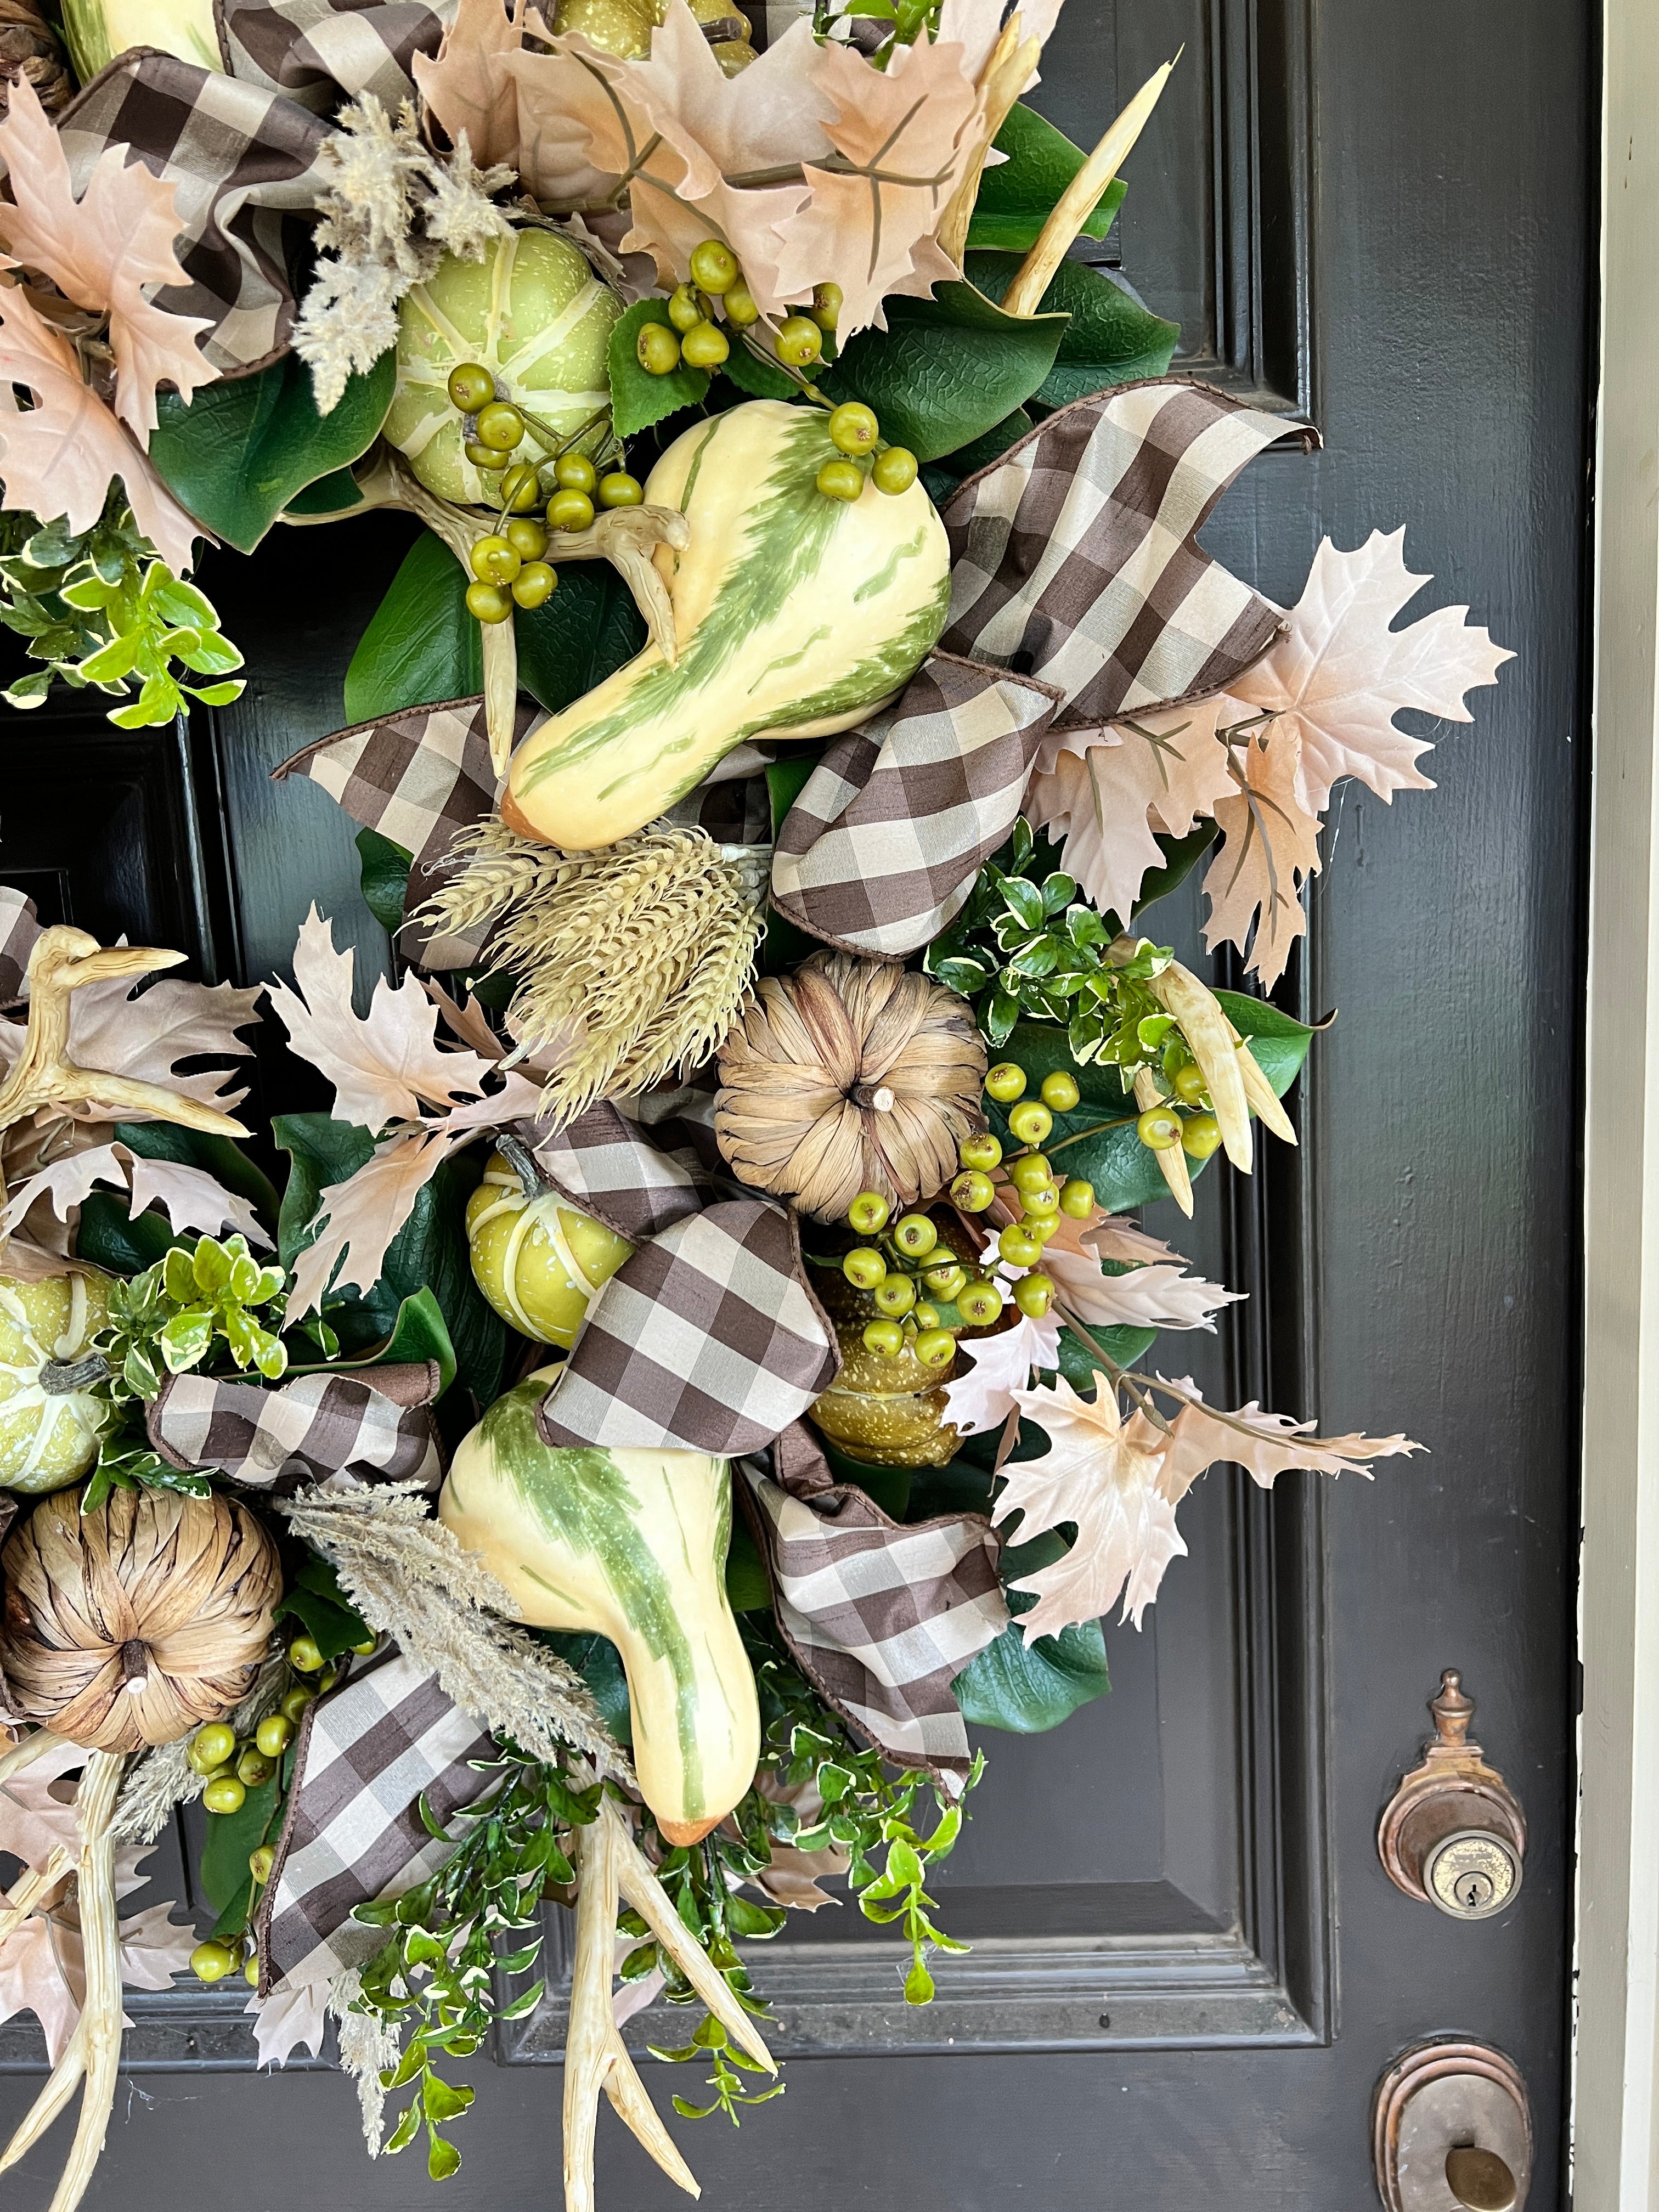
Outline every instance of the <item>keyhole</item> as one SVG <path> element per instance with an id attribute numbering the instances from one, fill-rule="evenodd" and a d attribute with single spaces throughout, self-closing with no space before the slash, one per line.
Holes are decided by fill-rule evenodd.
<path id="1" fill-rule="evenodd" d="M 1471 1911 L 1479 1911 L 1491 1902 L 1494 1893 L 1494 1886 L 1490 1876 L 1477 1871 L 1471 1871 L 1459 1879 L 1455 1893 L 1459 1903 L 1464 1909 Z"/>

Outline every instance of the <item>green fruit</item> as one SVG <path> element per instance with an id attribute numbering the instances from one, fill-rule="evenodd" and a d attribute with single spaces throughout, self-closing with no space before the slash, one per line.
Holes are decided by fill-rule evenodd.
<path id="1" fill-rule="evenodd" d="M 0 1487 L 33 1494 L 58 1490 L 88 1473 L 97 1456 L 100 1434 L 112 1416 L 106 1383 L 69 1391 L 50 1390 L 42 1377 L 51 1361 L 74 1361 L 87 1353 L 91 1340 L 108 1320 L 106 1279 L 78 1273 L 24 1281 L 0 1274 Z"/>
<path id="2" fill-rule="evenodd" d="M 468 439 L 464 444 L 464 456 L 476 471 L 488 472 L 504 471 L 507 469 L 511 458 L 510 454 Z M 490 497 L 493 501 L 494 494 L 485 489 L 481 481 L 479 498 Z"/>
<path id="3" fill-rule="evenodd" d="M 926 1258 L 939 1244 L 939 1232 L 933 1222 L 925 1214 L 911 1213 L 902 1218 L 892 1230 L 893 1241 L 908 1259 L 917 1260 Z"/>
<path id="4" fill-rule="evenodd" d="M 189 1764 L 199 1774 L 210 1774 L 225 1765 L 236 1753 L 236 1738 L 231 1728 L 224 1723 L 211 1723 L 199 1728 L 192 1738 L 186 1754 Z"/>
<path id="5" fill-rule="evenodd" d="M 949 1264 L 932 1267 L 923 1271 L 922 1284 L 933 1296 L 945 1303 L 954 1302 L 967 1281 L 966 1271 L 959 1263 L 952 1261 Z"/>
<path id="6" fill-rule="evenodd" d="M 858 1247 L 846 1254 L 842 1263 L 842 1272 L 848 1281 L 859 1290 L 873 1291 L 885 1281 L 887 1274 L 886 1261 L 881 1254 L 872 1248 Z"/>
<path id="7" fill-rule="evenodd" d="M 897 1318 L 908 1314 L 916 1304 L 916 1289 L 913 1279 L 907 1274 L 889 1274 L 871 1293 L 878 1310 L 888 1316 Z"/>
<path id="8" fill-rule="evenodd" d="M 502 474 L 500 483 L 500 499 L 503 512 L 520 515 L 527 514 L 540 503 L 542 494 L 539 471 L 532 463 L 515 463 Z"/>
<path id="9" fill-rule="evenodd" d="M 758 319 L 759 310 L 746 284 L 739 281 L 729 287 L 722 297 L 722 306 L 726 320 L 735 327 L 744 328 L 753 325 Z"/>
<path id="10" fill-rule="evenodd" d="M 236 1763 L 235 1777 L 246 1789 L 258 1788 L 270 1780 L 276 1771 L 275 1760 L 263 1753 L 256 1746 L 248 1746 L 242 1750 Z"/>
<path id="11" fill-rule="evenodd" d="M 494 400 L 484 406 L 473 419 L 473 438 L 476 442 L 494 450 L 512 453 L 525 438 L 525 422 L 519 409 L 509 401 Z"/>
<path id="12" fill-rule="evenodd" d="M 1218 1119 L 1212 1113 L 1206 1112 L 1192 1115 L 1182 1125 L 1180 1140 L 1186 1152 L 1197 1160 L 1206 1159 L 1213 1154 L 1221 1143 L 1221 1133 Z"/>
<path id="13" fill-rule="evenodd" d="M 914 1356 L 922 1366 L 930 1370 L 939 1369 L 948 1364 L 956 1354 L 956 1338 L 947 1330 L 936 1327 L 922 1328 L 911 1348 Z"/>
<path id="14" fill-rule="evenodd" d="M 536 415 L 556 436 L 569 436 L 610 402 L 607 346 L 623 304 L 570 242 L 550 232 L 527 228 L 488 243 L 479 262 L 447 254 L 433 276 L 413 287 L 398 310 L 398 384 L 383 434 L 408 458 L 418 481 L 441 496 L 463 505 L 486 503 L 478 466 L 463 451 L 468 441 L 481 453 L 493 450 L 474 433 L 473 421 L 453 411 L 447 386 L 453 368 L 476 366 L 487 372 L 507 400 Z M 508 458 L 532 465 L 542 459 L 544 448 L 528 441 Z M 595 449 L 606 434 L 603 420 L 584 435 Z"/>
<path id="15" fill-rule="evenodd" d="M 259 1962 L 257 1951 L 249 1954 L 243 1969 L 244 1978 L 251 1987 L 257 1989 L 260 1976 Z"/>
<path id="16" fill-rule="evenodd" d="M 951 1201 L 964 1212 L 982 1212 L 992 1204 L 995 1195 L 995 1187 L 989 1176 L 978 1170 L 966 1170 L 953 1180 L 948 1188 Z"/>
<path id="17" fill-rule="evenodd" d="M 1032 1319 L 1040 1319 L 1045 1316 L 1052 1305 L 1054 1295 L 1054 1286 L 1051 1279 L 1044 1274 L 1033 1273 L 1025 1276 L 1013 1286 L 1013 1299 L 1021 1313 Z"/>
<path id="18" fill-rule="evenodd" d="M 303 1685 L 296 1685 L 285 1692 L 277 1709 L 297 1727 L 307 1706 L 315 1701 L 316 1692 Z"/>
<path id="19" fill-rule="evenodd" d="M 1085 1220 L 1095 1210 L 1096 1200 L 1093 1184 L 1086 1179 L 1073 1177 L 1067 1180 L 1061 1189 L 1060 1196 L 1060 1210 L 1070 1218 Z"/>
<path id="20" fill-rule="evenodd" d="M 511 586 L 512 598 L 518 606 L 530 611 L 544 605 L 557 586 L 556 571 L 544 561 L 537 560 L 527 562 Z"/>
<path id="21" fill-rule="evenodd" d="M 995 1134 L 988 1131 L 971 1135 L 961 1140 L 958 1146 L 958 1157 L 963 1167 L 989 1171 L 1000 1164 L 1003 1157 L 1003 1147 Z"/>
<path id="22" fill-rule="evenodd" d="M 274 1847 L 269 1844 L 261 1844 L 249 1854 L 249 1869 L 255 1881 L 263 1886 L 269 1882 L 274 1866 L 276 1854 Z"/>
<path id="23" fill-rule="evenodd" d="M 817 490 L 825 496 L 849 502 L 860 499 L 865 485 L 865 473 L 850 459 L 838 459 L 825 462 L 817 471 L 816 482 Z"/>
<path id="24" fill-rule="evenodd" d="M 1041 1097 L 1044 1103 L 1055 1112 L 1069 1112 L 1078 1105 L 1080 1096 L 1079 1087 L 1074 1077 L 1066 1071 L 1056 1070 L 1045 1076 L 1041 1085 Z"/>
<path id="25" fill-rule="evenodd" d="M 1048 1187 L 1054 1182 L 1054 1173 L 1051 1164 L 1046 1157 L 1037 1152 L 1017 1158 L 1010 1168 L 1010 1178 L 1015 1187 L 1022 1194 Z"/>
<path id="26" fill-rule="evenodd" d="M 775 338 L 775 348 L 779 360 L 793 368 L 804 368 L 818 360 L 822 353 L 823 333 L 817 324 L 802 314 L 791 314 L 779 327 Z"/>
<path id="27" fill-rule="evenodd" d="M 495 398 L 495 383 L 489 371 L 479 363 L 462 363 L 452 370 L 447 381 L 447 394 L 453 404 L 460 411 L 471 416 Z"/>
<path id="28" fill-rule="evenodd" d="M 274 1759 L 281 1755 L 293 1741 L 295 1731 L 294 1723 L 279 1711 L 268 1716 L 258 1724 L 255 1740 L 259 1751 L 268 1758 Z"/>
<path id="29" fill-rule="evenodd" d="M 994 1282 L 982 1281 L 971 1285 L 960 1294 L 957 1301 L 958 1310 L 968 1324 L 977 1328 L 989 1328 L 1001 1316 L 1004 1304 L 1001 1291 Z"/>
<path id="30" fill-rule="evenodd" d="M 480 538 L 472 546 L 470 560 L 474 576 L 485 584 L 506 586 L 519 574 L 522 557 L 505 536 L 491 533 Z"/>
<path id="31" fill-rule="evenodd" d="M 378 1634 L 372 1632 L 362 1641 L 351 1646 L 350 1650 L 355 1656 L 370 1656 L 379 1649 L 380 1640 Z"/>
<path id="32" fill-rule="evenodd" d="M 1194 1062 L 1188 1062 L 1176 1070 L 1172 1079 L 1176 1095 L 1183 1104 L 1194 1107 L 1200 1105 L 1206 1094 L 1206 1083 L 1202 1069 Z"/>
<path id="33" fill-rule="evenodd" d="M 860 402 L 848 402 L 838 405 L 830 416 L 829 430 L 831 441 L 841 453 L 851 456 L 861 456 L 872 452 L 879 441 L 879 424 L 874 411 Z"/>
<path id="34" fill-rule="evenodd" d="M 219 1775 L 209 1782 L 203 1794 L 203 1801 L 208 1812 L 218 1814 L 234 1814 L 240 1809 L 246 1799 L 246 1788 L 242 1781 L 232 1775 Z"/>
<path id="35" fill-rule="evenodd" d="M 636 477 L 624 471 L 617 470 L 611 472 L 599 480 L 596 493 L 599 505 L 607 509 L 636 506 L 643 501 L 643 486 Z"/>
<path id="36" fill-rule="evenodd" d="M 729 341 L 714 323 L 701 323 L 686 332 L 682 341 L 682 357 L 690 367 L 703 369 L 714 369 L 727 360 L 730 350 Z"/>
<path id="37" fill-rule="evenodd" d="M 544 556 L 547 545 L 547 533 L 544 524 L 526 516 L 516 516 L 504 524 L 501 534 L 523 562 L 539 561 Z"/>
<path id="38" fill-rule="evenodd" d="M 495 623 L 507 620 L 512 612 L 513 602 L 508 590 L 494 584 L 476 581 L 466 590 L 465 603 L 469 611 L 480 623 Z"/>
<path id="39" fill-rule="evenodd" d="M 1136 1123 L 1137 1134 L 1142 1144 L 1155 1151 L 1169 1150 L 1182 1142 L 1183 1125 L 1182 1116 L 1170 1106 L 1161 1103 L 1148 1108 L 1140 1114 Z"/>
<path id="40" fill-rule="evenodd" d="M 574 450 L 560 454 L 554 465 L 554 476 L 556 488 L 592 495 L 595 488 L 597 477 L 593 463 L 585 455 Z"/>
<path id="41" fill-rule="evenodd" d="M 907 448 L 890 447 L 877 456 L 872 470 L 872 478 L 878 491 L 889 495 L 897 495 L 907 490 L 916 480 L 919 466 L 915 455 Z"/>
<path id="42" fill-rule="evenodd" d="M 879 1319 L 867 1324 L 862 1333 L 862 1342 L 866 1349 L 878 1358 L 896 1358 L 905 1347 L 903 1332 L 897 1321 Z"/>
<path id="43" fill-rule="evenodd" d="M 664 324 L 647 322 L 641 325 L 636 337 L 636 356 L 641 367 L 651 375 L 662 376 L 670 374 L 679 366 L 681 355 L 679 340 L 672 330 Z"/>
<path id="44" fill-rule="evenodd" d="M 714 296 L 723 295 L 740 276 L 739 262 L 729 246 L 719 240 L 711 238 L 700 243 L 692 252 L 690 266 L 692 281 L 703 291 Z"/>
<path id="45" fill-rule="evenodd" d="M 1024 1220 L 1021 1224 L 1033 1239 L 1045 1244 L 1061 1227 L 1058 1213 L 1047 1216 L 1034 1216 Z"/>
<path id="46" fill-rule="evenodd" d="M 202 1982 L 216 1983 L 235 1971 L 239 1963 L 237 1954 L 226 1944 L 215 1941 L 207 1941 L 197 1946 L 191 1955 L 190 1968 Z"/>
<path id="47" fill-rule="evenodd" d="M 529 1199 L 503 1155 L 490 1157 L 483 1178 L 468 1200 L 465 1218 L 472 1275 L 491 1308 L 513 1328 L 536 1342 L 570 1348 L 597 1291 L 634 1252 L 632 1244 L 550 1189 Z"/>
<path id="48" fill-rule="evenodd" d="M 812 302 L 806 312 L 823 331 L 834 332 L 843 301 L 842 289 L 831 282 L 815 286 Z"/>
<path id="49" fill-rule="evenodd" d="M 696 287 L 689 283 L 682 283 L 677 287 L 668 301 L 666 311 L 671 323 L 676 331 L 683 334 L 690 331 L 707 319 Z"/>
<path id="50" fill-rule="evenodd" d="M 1050 1182 L 1022 1193 L 1023 1218 L 1029 1223 L 1038 1218 L 1050 1218 L 1058 1214 L 1060 1204 L 1060 1191 Z"/>
<path id="51" fill-rule="evenodd" d="M 1000 1258 L 1012 1267 L 1031 1267 L 1041 1259 L 1042 1243 L 1020 1223 L 1004 1228 L 998 1237 L 998 1249 Z"/>
<path id="52" fill-rule="evenodd" d="M 917 1330 L 937 1328 L 939 1325 L 939 1316 L 937 1308 L 929 1303 L 919 1302 L 912 1310 L 911 1319 Z"/>
<path id="53" fill-rule="evenodd" d="M 308 1634 L 302 1633 L 295 1638 L 289 1647 L 287 1656 L 290 1665 L 301 1673 L 315 1673 L 324 1666 L 323 1656 L 314 1639 Z"/>
<path id="54" fill-rule="evenodd" d="M 1026 1144 L 1040 1144 L 1049 1135 L 1053 1127 L 1053 1116 L 1048 1107 L 1037 1100 L 1024 1100 L 1012 1107 L 1008 1118 L 1011 1133 L 1021 1142 Z"/>
<path id="55" fill-rule="evenodd" d="M 1027 1087 L 1028 1079 L 1024 1070 L 1013 1062 L 1000 1062 L 990 1068 L 985 1079 L 984 1090 L 988 1096 L 999 1103 L 1006 1104 L 1020 1098 Z"/>
<path id="56" fill-rule="evenodd" d="M 867 1236 L 878 1233 L 886 1225 L 890 1212 L 889 1202 L 882 1194 L 866 1190 L 858 1195 L 848 1208 L 848 1222 L 856 1233 Z"/>
<path id="57" fill-rule="evenodd" d="M 318 1688 L 319 1695 L 325 1695 L 335 1686 L 338 1678 L 338 1668 L 331 1666 L 325 1668 L 318 1676 Z"/>
<path id="58" fill-rule="evenodd" d="M 585 531 L 592 526 L 594 516 L 593 501 L 584 492 L 572 489 L 557 490 L 550 501 L 546 511 L 549 527 L 551 532 L 576 532 Z"/>

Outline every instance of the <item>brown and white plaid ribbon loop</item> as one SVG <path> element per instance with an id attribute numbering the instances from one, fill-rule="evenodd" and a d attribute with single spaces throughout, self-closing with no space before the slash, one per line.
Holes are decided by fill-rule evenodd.
<path id="1" fill-rule="evenodd" d="M 301 1375 L 277 1387 L 185 1373 L 169 1377 L 145 1417 L 150 1443 L 159 1455 L 177 1468 L 210 1470 L 248 1486 L 289 1488 L 342 1475 L 366 1482 L 411 1482 L 434 1490 L 442 1479 L 442 1466 L 430 1406 L 441 1378 L 435 1364 L 390 1365 L 361 1376 L 339 1373 Z"/>
<path id="2" fill-rule="evenodd" d="M 770 1571 L 778 1620 L 798 1662 L 816 1688 L 895 1764 L 931 1768 L 949 1788 L 960 1789 L 970 1762 L 965 1725 L 951 1689 L 952 1680 L 1006 1627 L 1010 1618 L 998 1575 L 999 1542 L 984 1516 L 964 1512 L 911 1525 L 896 1524 L 864 1491 L 836 1483 L 811 1433 L 799 1425 L 778 1437 L 769 1471 L 759 1459 L 744 1459 L 739 1470 L 752 1499 Z"/>
<path id="3" fill-rule="evenodd" d="M 28 959 L 41 930 L 33 899 L 15 887 L 0 884 L 0 1008 L 21 1005 Z"/>

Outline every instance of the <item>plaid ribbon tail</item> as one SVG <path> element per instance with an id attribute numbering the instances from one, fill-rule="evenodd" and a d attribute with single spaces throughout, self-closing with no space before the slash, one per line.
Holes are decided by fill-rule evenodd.
<path id="1" fill-rule="evenodd" d="M 171 1466 L 215 1472 L 248 1486 L 289 1489 L 343 1474 L 364 1482 L 411 1482 L 434 1491 L 442 1480 L 442 1465 L 430 1404 L 441 1380 L 435 1362 L 416 1366 L 392 1366 L 361 1378 L 337 1373 L 301 1375 L 276 1388 L 188 1373 L 170 1376 L 148 1410 L 145 1422 L 151 1445 Z"/>
<path id="2" fill-rule="evenodd" d="M 28 959 L 41 930 L 33 900 L 14 886 L 0 885 L 0 1007 L 21 1005 Z"/>

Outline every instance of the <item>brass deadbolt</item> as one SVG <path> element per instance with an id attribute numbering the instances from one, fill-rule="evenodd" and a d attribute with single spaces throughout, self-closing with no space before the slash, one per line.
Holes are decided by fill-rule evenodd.
<path id="1" fill-rule="evenodd" d="M 1429 1708 L 1437 1729 L 1419 1766 L 1405 1776 L 1378 1824 L 1378 1850 L 1384 1869 L 1401 1892 L 1458 1920 L 1490 1918 L 1512 1902 L 1521 1885 L 1527 1837 L 1524 1813 L 1498 1771 L 1486 1764 L 1480 1745 L 1468 1739 L 1475 1702 L 1463 1692 L 1460 1671 L 1448 1668 Z"/>
<path id="2" fill-rule="evenodd" d="M 1533 2156 L 1532 2121 L 1525 2085 L 1513 2062 L 1492 2047 L 1452 2038 L 1436 2038 L 1412 2048 L 1394 2063 L 1378 2084 L 1373 2106 L 1373 2150 L 1376 2190 L 1389 2212 L 1522 2212 L 1530 2186 Z"/>

